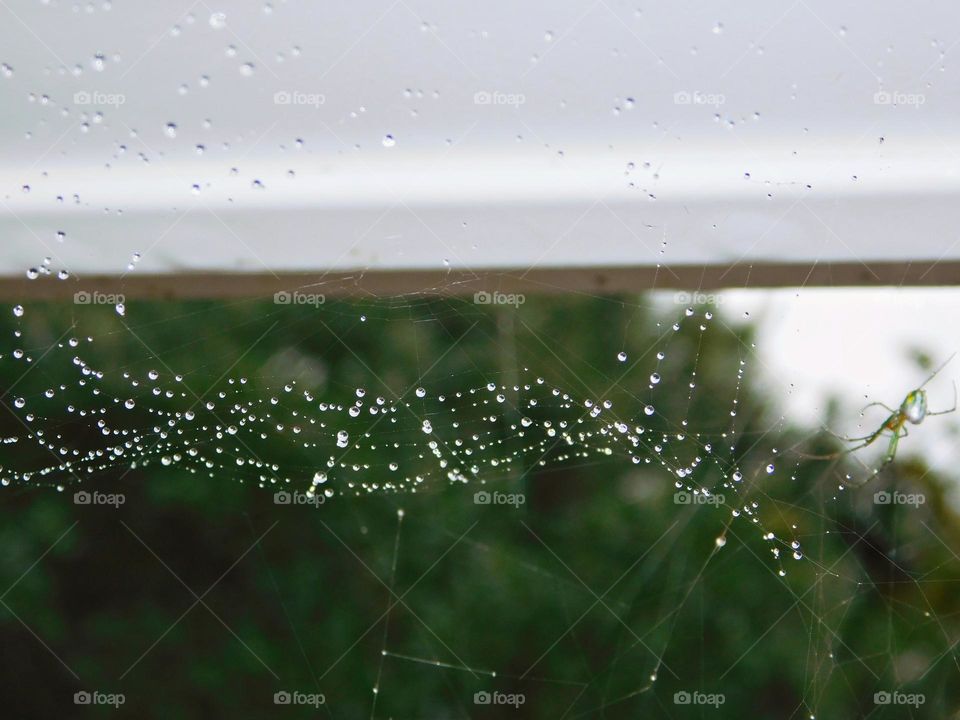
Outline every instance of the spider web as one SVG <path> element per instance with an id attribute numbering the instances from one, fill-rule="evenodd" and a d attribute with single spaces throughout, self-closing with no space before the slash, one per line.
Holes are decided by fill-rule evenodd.
<path id="1" fill-rule="evenodd" d="M 176 475 L 213 485 L 224 495 L 235 484 L 255 487 L 264 504 L 279 490 L 301 494 L 303 522 L 321 527 L 385 600 L 360 638 L 316 655 L 296 619 L 287 617 L 309 672 L 288 688 L 323 694 L 331 717 L 364 703 L 331 689 L 330 680 L 347 667 L 371 679 L 370 717 L 416 713 L 394 689 L 412 683 L 442 711 L 468 716 L 491 710 L 482 701 L 519 703 L 539 717 L 617 716 L 643 709 L 669 717 L 739 702 L 756 702 L 758 662 L 785 662 L 795 695 L 788 716 L 813 717 L 843 706 L 877 717 L 891 708 L 864 700 L 863 693 L 915 693 L 922 687 L 925 706 L 950 706 L 945 685 L 957 669 L 951 612 L 925 585 L 949 581 L 953 557 L 938 515 L 871 503 L 874 487 L 852 492 L 836 481 L 844 465 L 807 459 L 809 450 L 830 446 L 830 437 L 791 426 L 751 385 L 750 369 L 761 362 L 747 330 L 720 309 L 674 308 L 661 295 L 636 300 L 603 298 L 568 299 L 565 313 L 585 307 L 616 317 L 622 329 L 593 346 L 569 348 L 550 341 L 549 327 L 536 319 L 558 301 L 533 299 L 525 307 L 490 310 L 455 297 L 332 301 L 317 309 L 280 308 L 257 301 L 215 304 L 130 304 L 122 317 L 111 309 L 29 305 L 12 313 L 11 347 L 0 359 L 15 382 L 7 387 L 4 443 L 9 449 L 0 477 L 10 493 L 113 491 Z M 590 531 L 625 541 L 622 519 L 569 521 L 569 499 L 552 511 L 544 490 L 571 474 L 585 478 L 592 496 L 614 495 L 645 519 L 615 571 L 592 572 Z M 533 630 L 520 653 L 503 646 L 520 627 L 464 649 L 452 627 L 487 617 L 497 601 L 549 608 L 551 633 Z M 490 608 L 455 595 L 445 610 L 417 594 L 417 585 L 449 556 L 469 556 L 479 572 L 496 573 Z M 731 613 L 727 603 L 761 616 L 722 659 L 713 660 L 711 619 Z M 393 508 L 394 519 L 377 518 L 381 547 L 364 547 L 365 524 L 349 522 L 359 504 Z M 770 644 L 789 628 L 807 638 L 804 657 L 780 658 Z M 397 358 L 377 352 L 382 343 L 415 337 L 406 349 L 415 369 L 396 373 Z M 923 488 L 927 470 L 910 465 L 881 487 Z M 318 359 L 317 346 L 336 353 L 347 371 L 334 373 Z M 454 521 L 431 519 L 431 502 L 447 509 L 453 497 L 459 509 Z M 427 544 L 435 553 L 407 557 L 409 545 Z M 602 635 L 603 655 L 586 646 L 592 632 Z M 726 588 L 721 578 L 729 571 L 747 587 Z M 552 656 L 580 658 L 577 667 L 558 666 Z M 217 327 L 212 337 L 187 332 L 194 327 Z M 753 593 L 771 597 L 762 609 Z"/>
<path id="2" fill-rule="evenodd" d="M 6 710 L 26 716 L 73 716 L 72 691 L 122 692 L 134 716 L 277 717 L 277 694 L 333 717 L 790 717 L 947 717 L 958 708 L 957 519 L 946 476 L 904 450 L 879 478 L 857 490 L 843 484 L 877 467 L 881 446 L 820 461 L 843 447 L 817 426 L 856 427 L 847 408 L 818 408 L 814 421 L 798 423 L 784 406 L 799 393 L 796 375 L 777 372 L 747 319 L 759 317 L 769 297 L 750 296 L 741 308 L 679 304 L 672 295 L 530 297 L 520 306 L 477 306 L 454 278 L 419 295 L 372 299 L 322 280 L 294 291 L 325 300 L 303 308 L 255 298 L 231 302 L 121 302 L 114 307 L 21 301 L 0 317 L 3 578 Z M 365 65 L 368 47 L 405 31 L 428 41 L 397 64 L 404 80 L 440 66 L 457 92 L 482 78 L 447 74 L 445 62 L 470 69 L 435 25 L 461 26 L 445 8 L 433 22 L 394 2 L 362 18 L 340 10 L 317 24 L 314 47 L 292 43 L 302 16 L 273 7 L 171 16 L 161 35 L 140 17 L 160 9 L 41 4 L 50 28 L 75 27 L 69 12 L 90 20 L 83 43 L 102 42 L 65 62 L 19 14 L 0 70 L 12 93 L 11 120 L 26 136 L 10 153 L 32 163 L 13 191 L 24 212 L 48 213 L 47 201 L 87 211 L 86 176 L 42 169 L 47 153 L 105 166 L 94 189 L 112 188 L 106 223 L 68 215 L 93 238 L 134 236 L 157 244 L 186 214 L 179 192 L 206 207 L 257 207 L 266 191 L 316 201 L 296 173 L 321 180 L 328 154 L 348 154 L 375 179 L 383 173 L 370 150 L 445 150 L 467 139 L 478 125 L 477 98 L 465 105 Z M 763 115 L 742 104 L 704 108 L 671 77 L 647 74 L 668 105 L 641 111 L 633 97 L 603 98 L 595 79 L 651 53 L 639 34 L 659 29 L 638 10 L 604 4 L 560 10 L 557 29 L 484 53 L 486 39 L 517 27 L 510 16 L 473 14 L 459 30 L 479 58 L 513 57 L 516 84 L 554 48 L 580 42 L 576 27 L 599 29 L 596 57 L 531 105 L 561 106 L 542 127 L 531 127 L 515 106 L 491 107 L 466 158 L 473 163 L 504 138 L 536 163 L 538 180 L 566 171 L 580 182 L 573 132 L 597 114 L 609 186 L 646 202 L 684 200 L 659 173 L 696 174 L 701 164 L 671 172 L 672 155 L 623 151 L 681 140 L 680 150 L 696 156 L 699 143 L 729 150 L 745 198 L 786 199 L 808 211 L 810 167 L 842 188 L 849 168 L 828 167 L 796 130 L 816 136 L 827 99 L 861 117 L 851 86 L 810 76 L 799 86 L 822 102 Z M 298 93 L 312 108 L 267 101 L 248 87 L 268 75 L 313 89 L 318 72 L 297 58 L 323 48 L 351 86 L 364 76 L 383 115 L 374 122 L 353 91 L 318 114 L 319 94 Z M 177 199 L 155 236 L 122 213 L 135 203 L 118 177 L 146 177 Z M 663 238 L 644 262 L 668 262 L 668 228 L 643 224 L 640 237 L 599 196 L 594 206 L 636 259 L 636 240 Z M 704 62 L 729 72 L 771 43 L 787 11 Z M 894 79 L 898 54 L 857 56 L 803 3 L 796 9 L 858 72 L 879 57 Z M 771 165 L 744 141 L 778 129 L 792 158 L 806 156 L 807 170 Z M 28 282 L 67 285 L 74 271 L 46 257 L 24 269 Z M 876 332 L 869 319 L 841 318 L 835 301 L 828 319 L 861 344 Z M 765 56 L 806 61 L 812 36 L 805 24 L 787 32 L 796 51 Z M 177 116 L 138 130 L 130 109 L 157 105 Z M 135 275 L 148 248 L 137 246 L 110 260 Z M 824 342 L 817 371 L 830 375 L 843 354 Z M 678 108 L 678 93 L 692 112 L 685 127 L 660 122 Z M 717 229 L 730 209 L 719 201 L 698 226 Z M 657 55 L 657 68 L 697 52 L 675 47 Z M 104 91 L 133 71 L 130 100 Z M 735 37 L 737 23 L 711 20 L 714 39 Z M 780 73 L 748 83 L 786 92 Z M 685 80 L 724 83 L 695 64 Z M 380 238 L 404 262 L 402 233 Z M 101 18 L 126 11 L 115 39 Z M 874 431 L 884 417 L 866 416 L 857 435 Z M 69 226 L 54 239 L 69 244 L 84 233 Z M 454 217 L 451 230 L 470 238 L 465 219 Z M 863 138 L 879 133 L 870 114 Z M 593 64 L 608 49 L 615 65 Z M 938 316 L 925 343 L 946 325 Z"/>

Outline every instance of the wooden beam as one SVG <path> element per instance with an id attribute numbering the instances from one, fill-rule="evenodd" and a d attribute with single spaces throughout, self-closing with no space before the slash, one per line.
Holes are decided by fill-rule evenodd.
<path id="1" fill-rule="evenodd" d="M 91 276 L 63 281 L 47 278 L 0 278 L 0 298 L 9 301 L 38 300 L 84 301 L 83 294 L 122 295 L 127 299 L 187 299 L 272 297 L 275 293 L 298 293 L 338 297 L 386 297 L 412 294 L 431 296 L 469 296 L 479 292 L 514 294 L 586 293 L 599 294 L 636 293 L 655 289 L 684 291 L 695 301 L 694 294 L 728 288 L 862 286 L 951 286 L 960 284 L 960 260 L 937 262 L 856 262 L 804 264 L 758 262 L 728 266 L 600 267 L 516 269 L 477 272 L 425 270 L 288 273 L 275 275 L 264 273 L 198 273 L 114 276 Z"/>

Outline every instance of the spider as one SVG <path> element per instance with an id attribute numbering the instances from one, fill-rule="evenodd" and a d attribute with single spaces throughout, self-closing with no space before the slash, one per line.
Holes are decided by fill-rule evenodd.
<path id="1" fill-rule="evenodd" d="M 954 404 L 950 409 L 931 413 L 928 409 L 926 386 L 952 359 L 952 355 L 943 363 L 918 387 L 907 394 L 898 408 L 894 409 L 880 402 L 873 402 L 864 407 L 863 410 L 876 406 L 885 408 L 890 414 L 874 432 L 860 437 L 846 437 L 827 431 L 832 435 L 845 442 L 860 443 L 854 446 L 832 454 L 818 457 L 824 459 L 833 459 L 871 445 L 886 432 L 891 433 L 886 452 L 880 464 L 872 473 L 875 476 L 894 460 L 900 439 L 908 435 L 907 424 L 919 425 L 926 417 L 951 413 L 957 410 L 957 390 L 954 382 Z"/>

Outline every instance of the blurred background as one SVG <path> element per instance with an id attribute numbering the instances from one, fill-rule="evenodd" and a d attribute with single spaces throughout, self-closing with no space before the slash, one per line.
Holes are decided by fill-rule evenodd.
<path id="1" fill-rule="evenodd" d="M 4 717 L 257 718 L 896 718 L 957 718 L 960 633 L 956 391 L 960 268 L 956 6 L 943 3 L 724 0 L 639 5 L 621 0 L 456 4 L 433 0 L 379 0 L 351 6 L 295 0 L 224 4 L 95 0 L 0 1 L 0 389 L 0 697 Z M 905 425 L 894 409 L 916 388 L 926 391 L 929 416 Z M 894 450 L 883 427 L 910 431 Z"/>
<path id="2" fill-rule="evenodd" d="M 662 297 L 531 297 L 518 307 L 489 307 L 458 299 L 330 300 L 318 308 L 258 302 L 131 303 L 125 319 L 110 309 L 33 303 L 21 317 L 6 314 L 3 329 L 34 362 L 3 353 L 4 436 L 22 438 L 4 448 L 0 631 L 7 664 L 0 683 L 10 717 L 97 716 L 177 718 L 314 716 L 403 718 L 530 717 L 952 717 L 957 706 L 956 603 L 958 517 L 949 495 L 955 477 L 932 471 L 912 441 L 929 431 L 955 429 L 954 416 L 930 418 L 902 441 L 899 458 L 863 489 L 841 489 L 840 476 L 865 472 L 856 455 L 829 461 L 806 458 L 840 449 L 844 443 L 785 417 L 773 388 L 791 384 L 764 371 L 754 324 L 736 307 L 681 307 Z M 194 406 L 194 398 L 152 393 L 144 379 L 158 368 L 161 389 L 185 384 L 215 401 L 244 379 L 246 407 L 280 394 L 279 407 L 294 407 L 281 386 L 294 380 L 317 401 L 350 405 L 360 387 L 373 395 L 424 387 L 427 402 L 443 394 L 451 407 L 423 406 L 438 437 L 453 438 L 481 427 L 469 414 L 470 388 L 522 386 L 538 377 L 578 399 L 606 397 L 625 422 L 646 426 L 650 444 L 634 452 L 600 452 L 589 438 L 545 454 L 513 452 L 524 391 L 498 405 L 492 434 L 477 461 L 515 458 L 503 473 L 490 463 L 471 483 L 451 482 L 428 457 L 416 492 L 349 490 L 345 472 L 329 471 L 333 496 L 313 505 L 275 504 L 275 485 L 227 462 L 207 474 L 199 463 L 159 463 L 159 411 Z M 93 421 L 64 410 L 80 389 L 75 357 L 104 372 L 101 407 L 88 395 L 84 406 L 114 427 L 141 428 L 142 440 L 78 484 L 65 471 L 9 482 L 14 469 L 51 467 L 51 457 L 28 442 L 22 420 L 59 446 L 89 450 L 99 444 Z M 359 452 L 374 481 L 385 482 L 387 462 L 418 463 L 430 438 L 409 439 L 381 428 Z M 288 432 L 255 446 L 305 489 L 326 448 L 305 448 Z M 223 445 L 224 427 L 198 415 L 187 443 L 206 451 Z M 904 350 L 903 393 L 923 380 L 938 359 Z M 75 706 L 74 692 L 123 693 L 122 706 Z M 74 503 L 79 488 L 124 496 L 122 505 Z M 823 422 L 852 421 L 841 408 L 863 404 L 856 395 L 824 408 Z M 658 463 L 665 457 L 702 459 L 685 479 Z M 522 504 L 475 504 L 478 489 L 524 497 Z M 278 691 L 323 698 L 324 704 L 276 706 Z M 924 496 L 923 504 L 877 503 L 880 491 Z M 704 488 L 723 501 L 683 503 L 676 494 Z M 564 418 L 567 408 L 543 402 L 536 421 Z M 875 693 L 899 693 L 900 704 L 877 704 Z M 499 693 L 499 705 L 474 702 L 481 692 Z"/>

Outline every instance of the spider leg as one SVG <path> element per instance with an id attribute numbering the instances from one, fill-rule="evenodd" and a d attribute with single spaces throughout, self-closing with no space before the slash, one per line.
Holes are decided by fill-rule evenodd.
<path id="1" fill-rule="evenodd" d="M 879 469 L 883 469 L 888 464 L 894 460 L 898 446 L 899 440 L 901 437 L 906 436 L 906 428 L 902 428 L 903 432 L 902 436 L 899 431 L 893 434 L 893 435 L 888 446 L 887 452 Z"/>
<path id="2" fill-rule="evenodd" d="M 825 427 L 821 427 L 823 431 L 835 438 L 845 442 L 857 442 L 867 440 L 873 436 L 873 434 L 863 436 L 859 437 L 850 437 L 838 434 Z"/>
<path id="3" fill-rule="evenodd" d="M 864 436 L 856 437 L 851 437 L 843 436 L 833 432 L 825 427 L 821 428 L 826 432 L 832 436 L 845 442 L 859 442 L 864 441 L 863 444 L 853 448 L 848 448 L 848 452 L 868 445 L 874 441 L 886 430 L 893 416 L 890 417 L 874 432 Z"/>
<path id="4" fill-rule="evenodd" d="M 856 442 L 863 441 L 861 444 L 828 454 L 820 455 L 815 455 L 803 453 L 799 453 L 802 457 L 815 460 L 831 460 L 836 459 L 867 446 L 876 440 L 886 428 L 883 426 L 873 434 L 859 438 L 847 438 L 836 434 L 824 427 L 822 429 L 835 438 L 848 442 Z"/>
<path id="5" fill-rule="evenodd" d="M 950 409 L 942 411 L 934 412 L 928 412 L 927 415 L 938 415 L 949 414 L 957 410 L 957 389 L 956 382 L 953 383 L 954 395 L 954 400 L 953 405 Z"/>
<path id="6" fill-rule="evenodd" d="M 848 448 L 843 452 L 848 453 L 853 452 L 868 446 L 872 444 L 887 428 L 883 426 L 873 434 L 865 438 L 861 438 L 863 442 L 853 447 Z"/>
<path id="7" fill-rule="evenodd" d="M 881 473 L 886 467 L 892 463 L 895 457 L 900 438 L 907 436 L 907 427 L 901 426 L 894 431 L 892 435 L 885 455 L 881 462 L 860 485 L 850 485 L 857 487 L 867 482 Z"/>
<path id="8" fill-rule="evenodd" d="M 941 365 L 934 370 L 920 386 L 921 389 L 928 383 L 950 362 L 956 354 L 956 352 L 948 357 Z"/>
<path id="9" fill-rule="evenodd" d="M 884 403 L 877 401 L 879 402 L 872 402 L 864 406 L 860 411 L 861 413 L 869 408 L 877 406 L 882 407 L 891 413 L 895 413 L 896 411 L 888 406 Z"/>

